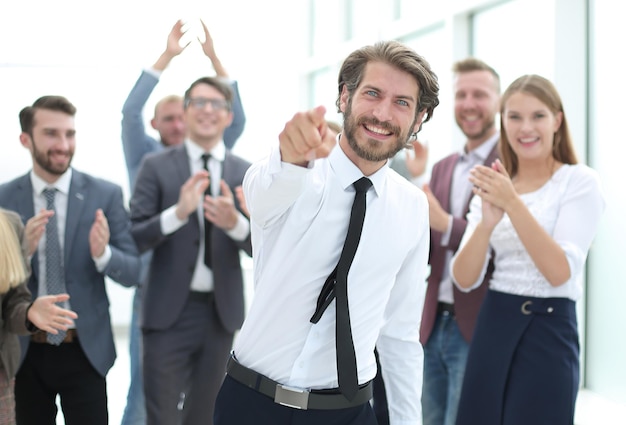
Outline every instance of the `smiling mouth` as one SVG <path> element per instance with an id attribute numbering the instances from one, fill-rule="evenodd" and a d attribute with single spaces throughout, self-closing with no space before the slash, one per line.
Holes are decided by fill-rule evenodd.
<path id="1" fill-rule="evenodd" d="M 528 137 L 524 138 L 520 138 L 518 139 L 521 144 L 530 144 L 538 141 L 540 139 L 537 137 Z"/>
<path id="2" fill-rule="evenodd" d="M 375 134 L 383 136 L 389 136 L 393 134 L 393 132 L 386 129 L 368 124 L 363 124 L 364 128 L 368 131 Z"/>
<path id="3" fill-rule="evenodd" d="M 50 151 L 48 155 L 48 157 L 52 158 L 56 158 L 61 157 L 66 158 L 70 157 L 69 152 L 57 151 Z"/>

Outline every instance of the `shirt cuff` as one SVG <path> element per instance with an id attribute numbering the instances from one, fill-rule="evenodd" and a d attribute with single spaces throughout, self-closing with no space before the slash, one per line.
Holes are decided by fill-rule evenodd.
<path id="1" fill-rule="evenodd" d="M 448 219 L 448 223 L 446 231 L 442 234 L 441 240 L 441 244 L 442 246 L 446 246 L 448 245 L 450 241 L 453 224 L 453 218 L 452 214 L 449 214 Z"/>
<path id="2" fill-rule="evenodd" d="M 168 235 L 173 233 L 184 225 L 188 222 L 188 218 L 181 220 L 177 217 L 176 212 L 176 203 L 161 213 L 160 219 L 161 231 L 163 235 Z"/>
<path id="3" fill-rule="evenodd" d="M 246 239 L 249 233 L 250 229 L 250 224 L 248 220 L 244 217 L 245 216 L 238 211 L 238 219 L 236 224 L 233 229 L 228 230 L 224 232 L 232 239 L 236 241 L 242 241 Z"/>
<path id="4" fill-rule="evenodd" d="M 150 68 L 145 68 L 144 71 L 149 74 L 156 78 L 157 80 L 160 79 L 161 76 L 163 71 L 161 71 L 157 70 L 152 67 L 148 67 Z"/>
<path id="5" fill-rule="evenodd" d="M 112 252 L 110 246 L 108 245 L 107 244 L 103 253 L 100 257 L 92 257 L 95 263 L 97 270 L 102 273 L 104 271 L 108 264 L 112 256 Z"/>

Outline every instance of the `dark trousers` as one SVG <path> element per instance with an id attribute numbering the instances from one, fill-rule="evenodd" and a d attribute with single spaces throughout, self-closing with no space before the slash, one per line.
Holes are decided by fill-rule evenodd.
<path id="1" fill-rule="evenodd" d="M 15 384 L 16 414 L 17 423 L 21 425 L 55 425 L 57 412 L 56 397 L 60 396 L 61 406 L 66 425 L 108 425 L 106 378 L 98 374 L 85 355 L 78 341 L 55 346 L 43 343 L 30 343 L 25 359 L 17 374 Z"/>
<path id="2" fill-rule="evenodd" d="M 373 408 L 379 425 L 389 425 L 389 414 L 385 386 L 382 374 L 381 366 L 379 360 L 377 350 L 375 350 L 375 353 L 377 365 L 377 374 L 373 382 Z"/>
<path id="3" fill-rule="evenodd" d="M 331 410 L 301 410 L 279 405 L 270 398 L 236 381 L 227 375 L 217 398 L 215 410 L 214 425 L 343 425 L 378 425 L 375 416 L 369 402 L 353 408 Z"/>
<path id="4" fill-rule="evenodd" d="M 226 331 L 222 326 L 217 315 L 213 299 L 204 301 L 200 300 L 189 300 L 179 318 L 171 328 L 164 330 L 143 330 L 144 358 L 143 357 L 144 385 L 148 425 L 211 425 L 215 399 L 225 375 L 227 363 L 232 346 L 233 334 Z M 181 393 L 186 395 L 181 403 Z"/>

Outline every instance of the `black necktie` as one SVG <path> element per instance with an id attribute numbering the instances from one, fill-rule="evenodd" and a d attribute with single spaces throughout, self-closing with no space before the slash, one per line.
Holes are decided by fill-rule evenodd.
<path id="1" fill-rule="evenodd" d="M 56 188 L 46 188 L 43 192 L 47 202 L 46 209 L 54 211 L 54 215 L 49 218 L 46 228 L 45 261 L 46 287 L 48 295 L 55 295 L 66 292 L 62 252 L 61 251 L 59 238 L 57 212 L 55 206 L 55 200 Z M 56 335 L 48 333 L 47 338 L 48 342 L 55 345 L 59 345 L 64 339 L 66 332 L 60 329 Z"/>
<path id="2" fill-rule="evenodd" d="M 312 323 L 317 323 L 321 316 L 332 300 L 336 297 L 336 342 L 337 372 L 340 391 L 351 401 L 358 391 L 358 381 L 356 359 L 351 329 L 348 304 L 347 283 L 348 272 L 350 268 L 360 240 L 366 209 L 366 194 L 372 183 L 368 178 L 364 177 L 353 183 L 356 193 L 351 212 L 349 225 L 344 246 L 337 265 L 326 281 L 318 299 L 316 311 L 311 319 Z"/>
<path id="3" fill-rule="evenodd" d="M 212 261 L 211 260 L 211 237 L 212 223 L 205 218 L 204 221 L 204 249 L 205 247 L 204 256 L 204 262 L 207 267 L 211 268 Z M 208 171 L 208 162 L 211 156 L 210 154 L 206 153 L 202 155 L 203 165 L 204 169 Z M 210 183 L 205 192 L 205 195 L 211 195 L 211 186 Z"/>

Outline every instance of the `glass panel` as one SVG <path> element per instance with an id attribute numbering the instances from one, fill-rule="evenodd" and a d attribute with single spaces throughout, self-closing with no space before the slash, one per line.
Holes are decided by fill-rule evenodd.
<path id="1" fill-rule="evenodd" d="M 616 14 L 612 3 L 596 1 L 590 24 L 591 79 L 590 116 L 591 122 L 589 152 L 591 164 L 600 174 L 608 205 L 599 233 L 595 240 L 589 260 L 587 315 L 587 364 L 586 384 L 589 389 L 619 403 L 626 404 L 626 368 L 623 363 L 626 356 L 626 339 L 623 334 L 626 327 L 626 310 L 623 306 L 623 301 L 626 297 L 626 288 L 619 263 L 622 259 L 626 225 L 622 215 L 626 209 L 626 197 L 624 193 L 623 174 L 626 146 L 623 142 L 623 108 L 624 90 L 621 85 L 623 70 L 621 55 L 616 54 L 616 41 L 626 39 L 626 30 L 620 14 Z"/>
<path id="2" fill-rule="evenodd" d="M 449 154 L 455 149 L 452 145 L 452 135 L 451 130 L 454 126 L 451 86 L 452 86 L 450 56 L 449 52 L 441 47 L 446 45 L 447 41 L 443 24 L 437 29 L 401 40 L 414 49 L 427 60 L 438 78 L 440 89 L 439 97 L 440 103 L 434 112 L 432 119 L 424 124 L 417 137 L 420 141 L 428 144 L 429 149 L 428 174 L 432 166 L 436 161 Z"/>
<path id="3" fill-rule="evenodd" d="M 312 51 L 312 55 L 323 53 L 325 50 L 334 48 L 338 43 L 346 40 L 347 36 L 347 32 L 345 14 L 346 9 L 345 0 L 338 1 L 334 0 L 312 0 L 311 25 Z"/>
<path id="4" fill-rule="evenodd" d="M 327 67 L 312 74 L 310 78 L 310 94 L 309 98 L 311 102 L 309 106 L 310 108 L 322 105 L 326 107 L 326 116 L 328 120 L 335 121 L 339 126 L 343 124 L 342 116 L 336 112 L 337 109 L 335 104 L 338 92 L 337 83 L 337 79 L 338 69 Z"/>
<path id="5" fill-rule="evenodd" d="M 555 54 L 554 39 L 555 6 L 553 0 L 527 0 L 508 2 L 496 7 L 491 8 L 476 14 L 473 20 L 473 55 L 483 60 L 493 67 L 500 74 L 503 91 L 515 78 L 528 73 L 538 74 L 552 80 L 554 76 L 554 58 Z"/>

